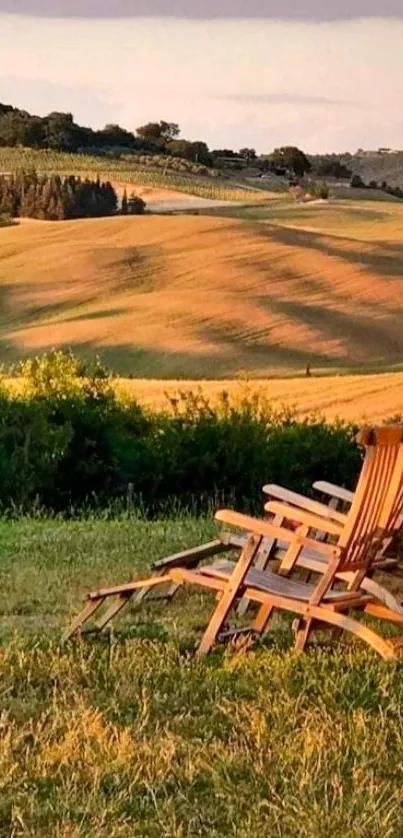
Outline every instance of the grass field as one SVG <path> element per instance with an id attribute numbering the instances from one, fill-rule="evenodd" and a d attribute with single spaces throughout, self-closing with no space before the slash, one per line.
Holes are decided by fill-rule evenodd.
<path id="1" fill-rule="evenodd" d="M 119 619 L 112 642 L 92 639 L 59 648 L 60 631 L 79 606 L 83 591 L 97 584 L 130 578 L 158 557 L 211 536 L 211 522 L 186 518 L 150 523 L 132 520 L 66 522 L 33 520 L 0 521 L 1 701 L 0 734 L 0 836 L 43 838 L 247 838 L 253 835 L 312 838 L 399 838 L 403 831 L 402 791 L 403 783 L 402 664 L 385 664 L 356 642 L 344 642 L 336 649 L 325 644 L 298 658 L 290 649 L 291 635 L 289 621 L 278 622 L 262 644 L 246 655 L 220 650 L 199 663 L 189 655 L 208 617 L 213 602 L 200 593 L 182 591 L 172 606 L 154 604 Z"/>
<path id="2" fill-rule="evenodd" d="M 2 307 L 0 322 L 0 360 L 7 362 L 60 345 L 69 346 L 84 356 L 97 352 L 118 374 L 157 378 L 223 378 L 246 374 L 254 377 L 303 373 L 308 362 L 315 370 L 392 369 L 403 362 L 402 308 L 403 304 L 403 208 L 400 204 L 348 203 L 324 205 L 271 205 L 238 211 L 243 218 L 189 217 L 157 217 L 96 219 L 74 222 L 27 222 L 0 231 L 0 288 Z"/>

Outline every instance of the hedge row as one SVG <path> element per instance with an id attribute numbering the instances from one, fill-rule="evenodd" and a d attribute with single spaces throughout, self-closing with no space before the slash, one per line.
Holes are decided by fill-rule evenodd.
<path id="1" fill-rule="evenodd" d="M 162 413 L 149 413 L 135 402 L 118 400 L 110 381 L 101 370 L 83 370 L 72 356 L 54 353 L 24 365 L 22 370 L 25 382 L 24 391 L 13 395 L 4 386 L 0 392 L 0 506 L 3 511 L 18 508 L 29 509 L 38 504 L 48 510 L 68 512 L 85 506 L 112 507 L 124 504 L 142 507 L 150 516 L 170 506 L 203 510 L 215 503 L 228 503 L 255 513 L 261 508 L 261 487 L 264 482 L 276 482 L 295 490 L 310 493 L 314 479 L 324 478 L 348 486 L 354 484 L 362 457 L 354 442 L 354 427 L 341 424 L 329 424 L 315 417 L 302 421 L 288 412 L 274 412 L 269 404 L 254 396 L 233 407 L 224 393 L 218 406 L 213 407 L 199 394 L 184 394 Z"/>

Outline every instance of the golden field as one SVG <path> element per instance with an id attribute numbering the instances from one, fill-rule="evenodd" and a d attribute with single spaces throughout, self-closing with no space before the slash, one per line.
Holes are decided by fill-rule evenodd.
<path id="1" fill-rule="evenodd" d="M 225 379 L 244 375 L 255 378 L 303 373 L 308 362 L 317 371 L 390 370 L 403 362 L 403 204 L 352 201 L 325 204 L 291 205 L 271 203 L 251 209 L 225 208 L 228 217 L 200 216 L 153 216 L 82 220 L 62 223 L 31 221 L 0 230 L 0 360 L 6 363 L 59 346 L 70 347 L 78 354 L 90 358 L 96 353 L 119 375 L 153 378 Z"/>
<path id="2" fill-rule="evenodd" d="M 302 417 L 317 411 L 330 420 L 337 418 L 354 421 L 379 421 L 399 415 L 403 415 L 403 372 L 372 375 L 336 376 L 305 379 L 282 379 L 247 381 L 222 380 L 210 381 L 163 381 L 141 379 L 133 380 L 121 380 L 116 384 L 118 392 L 134 398 L 147 407 L 158 410 L 166 408 L 169 404 L 169 398 L 175 398 L 182 392 L 190 391 L 194 393 L 199 390 L 214 404 L 223 392 L 228 393 L 230 400 L 236 403 L 246 396 L 257 393 L 270 400 L 276 408 L 284 407 L 295 408 Z"/>

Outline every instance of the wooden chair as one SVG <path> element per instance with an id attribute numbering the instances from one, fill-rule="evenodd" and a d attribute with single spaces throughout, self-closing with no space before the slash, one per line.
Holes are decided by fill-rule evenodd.
<path id="1" fill-rule="evenodd" d="M 316 537 L 320 540 L 328 540 L 329 536 L 337 539 L 336 528 L 342 529 L 348 519 L 348 512 L 343 513 L 337 508 L 339 500 L 351 508 L 356 494 L 331 484 L 320 481 L 313 485 L 320 491 L 331 493 L 332 503 L 328 506 L 316 502 L 272 484 L 264 487 L 265 493 L 280 500 L 272 501 L 265 505 L 265 511 L 273 516 L 276 522 L 283 526 L 287 519 L 298 521 L 303 533 L 309 532 L 309 524 L 305 512 L 312 513 L 322 520 L 322 524 L 317 523 Z M 398 442 L 400 429 L 403 437 L 403 426 L 393 426 L 396 442 L 390 447 L 389 469 L 396 462 L 398 479 L 398 463 L 402 464 L 400 482 L 393 497 L 385 496 L 388 536 L 382 543 L 379 553 L 371 566 L 371 570 L 362 582 L 362 589 L 375 596 L 386 605 L 394 610 L 403 614 L 403 607 L 394 594 L 384 586 L 374 580 L 373 576 L 378 570 L 403 578 L 403 569 L 400 565 L 398 557 L 393 549 L 403 524 L 403 444 Z M 280 572 L 286 574 L 295 567 L 311 572 L 322 573 L 326 570 L 327 558 L 315 549 L 305 549 L 293 555 L 288 550 L 287 557 L 284 545 L 273 543 L 269 558 L 280 560 Z M 381 431 L 385 438 L 393 439 L 391 428 L 384 427 Z M 357 442 L 365 444 L 365 431 L 358 435 Z M 326 521 L 331 521 L 333 526 L 326 528 Z"/>
<path id="2" fill-rule="evenodd" d="M 251 629 L 258 633 L 264 632 L 275 608 L 299 614 L 296 636 L 296 649 L 303 650 L 315 626 L 336 627 L 361 638 L 386 660 L 394 659 L 403 637 L 385 638 L 373 629 L 349 616 L 350 611 L 360 610 L 367 614 L 403 627 L 403 615 L 386 606 L 362 589 L 362 584 L 377 557 L 381 554 L 391 537 L 391 525 L 401 504 L 403 457 L 403 430 L 401 426 L 364 431 L 360 440 L 367 446 L 367 453 L 350 512 L 342 528 L 335 529 L 333 522 L 321 519 L 310 513 L 299 513 L 304 525 L 314 530 L 325 524 L 328 534 L 337 537 L 337 544 L 315 541 L 299 529 L 287 530 L 268 521 L 255 519 L 226 509 L 217 513 L 216 520 L 248 533 L 248 541 L 237 564 L 225 561 L 191 571 L 179 569 L 174 572 L 176 579 L 219 590 L 217 582 L 225 581 L 221 597 L 200 645 L 199 653 L 206 653 L 217 640 L 237 597 L 242 596 L 260 606 Z M 326 565 L 316 584 L 311 585 L 267 571 L 258 570 L 252 566 L 264 537 L 287 541 L 286 559 L 288 564 L 297 561 L 298 555 L 304 548 L 313 548 L 325 557 Z M 284 510 L 274 509 L 276 514 Z"/>
<path id="3" fill-rule="evenodd" d="M 233 605 L 242 597 L 261 606 L 251 629 L 258 633 L 264 631 L 274 608 L 283 608 L 301 615 L 302 622 L 297 631 L 297 648 L 303 648 L 315 621 L 345 629 L 364 639 L 386 659 L 394 657 L 396 644 L 384 639 L 374 631 L 347 616 L 343 613 L 355 607 L 399 625 L 403 623 L 402 615 L 378 602 L 375 597 L 362 591 L 361 584 L 377 555 L 390 535 L 388 527 L 391 518 L 390 511 L 400 487 L 402 463 L 398 456 L 401 451 L 402 427 L 364 430 L 360 440 L 366 445 L 367 452 L 358 487 L 346 524 L 335 526 L 331 520 L 325 522 L 327 531 L 339 538 L 336 545 L 316 541 L 299 528 L 294 531 L 265 520 L 256 519 L 225 510 L 217 513 L 216 520 L 241 530 L 241 535 L 228 537 L 228 543 L 219 542 L 221 551 L 242 547 L 238 563 L 219 562 L 208 567 L 194 566 L 217 549 L 216 541 L 199 549 L 197 558 L 192 550 L 170 558 L 169 566 L 162 567 L 149 580 L 141 580 L 91 593 L 84 609 L 73 621 L 65 636 L 69 637 L 81 628 L 98 609 L 112 597 L 112 603 L 95 626 L 100 631 L 137 593 L 191 583 L 216 592 L 220 599 L 199 648 L 200 655 L 207 652 L 218 637 Z M 286 558 L 297 555 L 305 548 L 316 549 L 326 557 L 328 564 L 317 585 L 308 585 L 253 567 L 265 539 L 284 542 L 288 545 Z M 312 514 L 304 518 L 303 527 L 323 527 L 325 520 Z M 345 590 L 339 591 L 333 587 L 341 580 Z"/>

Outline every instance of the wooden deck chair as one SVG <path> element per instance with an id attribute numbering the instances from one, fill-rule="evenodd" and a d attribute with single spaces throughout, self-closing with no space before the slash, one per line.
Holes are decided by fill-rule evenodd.
<path id="1" fill-rule="evenodd" d="M 390 551 L 403 524 L 403 443 L 396 442 L 391 448 L 389 465 L 391 469 L 394 457 L 397 466 L 396 477 L 398 482 L 392 498 L 389 494 L 385 498 L 388 536 L 383 542 L 378 555 L 372 564 L 370 572 L 362 581 L 362 589 L 378 598 L 380 602 L 403 614 L 403 607 L 395 595 L 386 587 L 373 579 L 376 570 L 402 577 L 403 568 L 399 567 L 399 561 L 397 556 L 390 555 Z M 317 519 L 317 535 L 321 539 L 331 536 L 335 538 L 334 527 L 326 528 L 326 521 L 331 521 L 337 525 L 342 526 L 347 522 L 348 514 L 339 512 L 334 505 L 330 508 L 274 485 L 269 485 L 263 488 L 268 495 L 283 499 L 281 504 L 276 501 L 265 504 L 265 510 L 275 516 L 275 521 L 283 525 L 287 518 L 299 521 L 302 533 L 309 533 L 309 522 L 306 516 L 300 513 L 302 509 L 314 514 L 322 519 L 322 526 Z M 289 550 L 286 558 L 283 544 L 273 544 L 270 557 L 280 560 L 280 571 L 285 574 L 296 567 L 312 572 L 324 573 L 327 563 L 326 556 L 315 550 L 305 549 L 292 555 Z M 382 429 L 384 436 L 389 435 L 389 430 L 393 427 L 398 441 L 400 431 L 403 441 L 403 426 L 395 425 Z M 357 441 L 365 444 L 365 431 L 358 436 Z M 337 495 L 346 502 L 345 490 L 340 490 Z M 350 508 L 354 501 L 355 493 L 349 493 Z M 398 462 L 402 463 L 400 482 L 398 476 Z M 318 486 L 332 486 L 318 482 Z"/>
<path id="2" fill-rule="evenodd" d="M 180 566 L 191 568 L 197 567 L 202 561 L 232 550 L 239 552 L 247 542 L 247 534 L 239 535 L 227 530 L 222 530 L 217 539 L 164 558 L 153 563 L 152 569 L 156 577 L 163 577 L 173 568 Z M 158 583 L 156 579 L 154 585 L 129 587 L 132 583 L 120 586 L 122 590 L 120 594 L 115 596 L 115 588 L 104 589 L 105 599 L 113 597 L 114 601 L 106 612 L 96 622 L 92 631 L 102 631 L 110 622 L 130 602 L 137 605 L 146 600 L 162 599 L 170 601 L 181 586 L 174 582 Z M 329 507 L 292 492 L 287 491 L 275 485 L 262 487 L 265 493 L 272 489 L 274 496 L 322 516 L 328 516 L 328 509 L 334 507 L 334 503 L 330 503 Z M 278 545 L 275 539 L 265 537 L 262 542 L 255 563 L 257 569 L 266 569 L 271 558 L 279 558 L 282 553 L 282 545 Z M 65 637 L 80 629 L 100 607 L 101 603 L 98 599 L 93 601 L 93 609 L 89 601 L 82 613 L 84 620 L 80 623 L 80 614 L 73 622 L 71 632 L 67 631 Z M 244 598 L 238 605 L 238 614 L 243 615 L 247 610 L 250 604 Z M 279 525 L 283 522 L 285 516 L 277 516 L 273 521 Z M 335 518 L 341 522 L 345 517 L 338 513 L 336 509 Z"/>
<path id="3" fill-rule="evenodd" d="M 346 489 L 335 484 L 324 481 L 316 481 L 313 485 L 314 490 L 321 494 L 329 497 L 328 508 L 346 514 L 354 498 L 354 493 Z M 394 573 L 398 569 L 399 575 L 403 575 L 403 569 L 397 553 L 398 549 L 398 539 L 403 530 L 403 485 L 402 488 L 402 503 L 400 513 L 397 509 L 395 520 L 394 533 L 389 544 L 386 547 L 384 556 L 387 561 L 385 561 L 384 572 L 389 572 Z"/>
<path id="4" fill-rule="evenodd" d="M 66 633 L 67 637 L 80 630 L 86 621 L 112 596 L 113 602 L 97 626 L 100 630 L 128 602 L 137 591 L 149 590 L 154 587 L 191 582 L 217 592 L 221 597 L 217 612 L 213 616 L 200 647 L 200 653 L 206 652 L 221 631 L 222 625 L 234 603 L 242 596 L 259 603 L 262 585 L 273 584 L 284 594 L 284 586 L 298 592 L 302 602 L 309 602 L 315 588 L 252 568 L 265 538 L 284 541 L 289 544 L 289 550 L 295 552 L 295 544 L 300 548 L 315 548 L 319 545 L 311 538 L 265 521 L 229 512 L 217 513 L 217 520 L 240 528 L 246 535 L 235 536 L 235 545 L 243 545 L 240 561 L 192 569 L 186 566 L 186 555 L 180 553 L 165 574 L 111 588 L 105 588 L 88 595 L 88 604 L 73 622 Z M 396 483 L 390 474 L 390 463 L 394 460 L 391 451 L 391 432 L 401 440 L 401 428 L 368 431 L 366 438 L 368 450 L 355 499 L 348 522 L 337 546 L 320 542 L 320 550 L 329 559 L 329 566 L 318 586 L 321 591 L 332 569 L 332 584 L 338 573 L 353 572 L 353 577 L 347 585 L 348 590 L 341 595 L 336 591 L 324 591 L 334 604 L 337 599 L 338 612 L 353 605 L 376 608 L 376 615 L 400 623 L 402 616 L 376 603 L 375 599 L 358 590 L 361 581 L 384 540 L 390 536 L 382 522 L 383 496 L 388 489 L 391 497 Z M 262 611 L 252 627 L 256 631 L 261 631 L 266 627 Z M 384 657 L 393 654 L 381 639 L 376 641 Z M 260 589 L 259 597 L 249 596 L 251 583 Z M 370 646 L 376 643 L 370 634 Z M 361 636 L 360 629 L 356 633 Z"/>
<path id="5" fill-rule="evenodd" d="M 224 561 L 192 571 L 178 568 L 174 573 L 177 580 L 219 590 L 217 583 L 223 583 L 222 594 L 199 648 L 199 653 L 206 653 L 220 636 L 234 602 L 241 595 L 260 606 L 251 629 L 259 633 L 264 632 L 274 609 L 289 611 L 300 616 L 296 633 L 296 649 L 303 650 L 315 625 L 341 629 L 362 639 L 386 660 L 395 659 L 398 649 L 403 643 L 403 634 L 394 638 L 385 638 L 373 629 L 349 615 L 351 611 L 360 610 L 367 614 L 403 627 L 403 615 L 381 604 L 372 596 L 362 591 L 362 583 L 390 536 L 390 525 L 396 510 L 396 499 L 400 496 L 402 477 L 402 428 L 397 426 L 366 431 L 367 455 L 348 518 L 335 545 L 324 542 L 313 542 L 316 550 L 324 554 L 327 560 L 326 569 L 313 586 L 267 571 L 258 571 L 252 564 L 263 538 L 270 537 L 284 538 L 289 545 L 288 550 L 292 555 L 306 547 L 312 547 L 312 539 L 298 531 L 286 531 L 265 520 L 259 520 L 227 510 L 218 511 L 216 520 L 247 532 L 249 540 L 237 564 Z M 304 521 L 316 528 L 320 522 L 313 516 L 304 515 Z M 333 535 L 333 525 L 329 523 L 329 530 Z M 340 581 L 344 581 L 344 589 L 340 590 Z"/>

